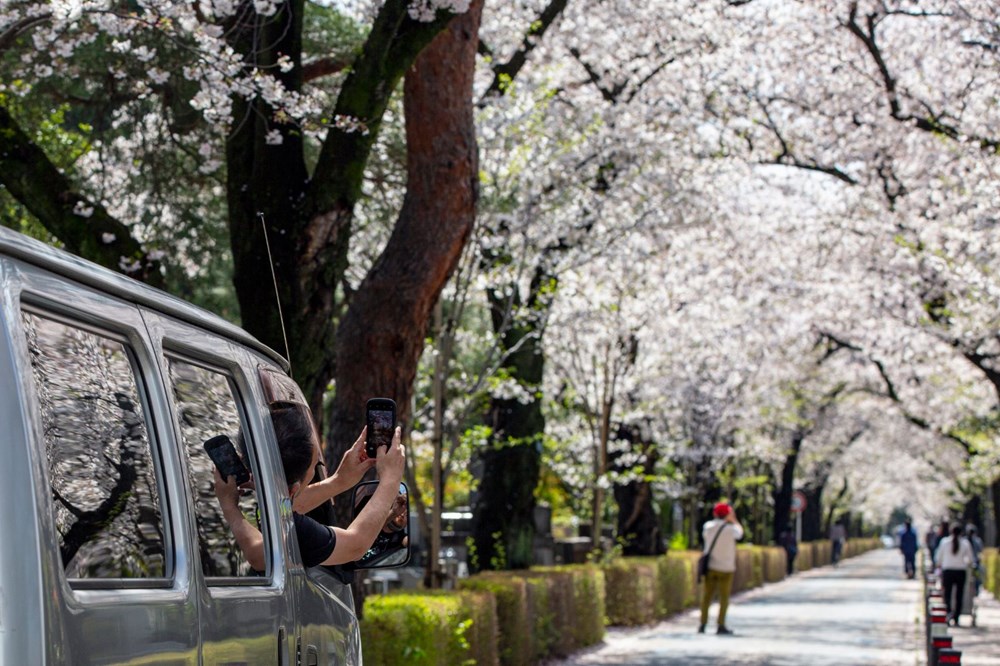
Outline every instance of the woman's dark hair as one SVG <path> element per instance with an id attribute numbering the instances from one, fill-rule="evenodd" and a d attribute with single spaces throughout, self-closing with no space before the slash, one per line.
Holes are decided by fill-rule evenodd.
<path id="1" fill-rule="evenodd" d="M 298 403 L 278 402 L 270 405 L 271 417 L 285 474 L 286 481 L 290 487 L 304 478 L 311 464 L 315 445 L 314 440 L 314 426 L 307 407 Z"/>
<path id="2" fill-rule="evenodd" d="M 952 543 L 951 545 L 953 554 L 957 554 L 959 552 L 960 540 L 963 531 L 961 526 L 957 525 L 952 528 L 951 532 L 952 538 Z"/>

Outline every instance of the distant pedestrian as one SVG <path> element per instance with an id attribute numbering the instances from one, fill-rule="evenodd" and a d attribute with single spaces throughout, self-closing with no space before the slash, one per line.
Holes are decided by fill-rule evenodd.
<path id="1" fill-rule="evenodd" d="M 932 523 L 925 536 L 925 545 L 927 549 L 927 557 L 929 561 L 933 563 L 934 559 L 934 555 L 938 544 L 939 536 Z"/>
<path id="2" fill-rule="evenodd" d="M 913 529 L 911 521 L 908 518 L 899 532 L 898 538 L 899 542 L 899 548 L 904 558 L 904 572 L 907 577 L 911 579 L 915 578 L 915 557 L 918 550 L 918 540 L 916 531 Z"/>
<path id="3" fill-rule="evenodd" d="M 943 591 L 949 624 L 959 625 L 959 617 L 962 607 L 968 568 L 973 564 L 974 554 L 970 542 L 962 536 L 962 527 L 957 525 L 952 528 L 951 535 L 940 540 L 936 549 L 934 561 L 937 567 L 941 569 Z"/>
<path id="4" fill-rule="evenodd" d="M 984 547 L 983 540 L 978 536 L 976 527 L 970 523 L 966 528 L 966 534 L 972 548 L 974 556 L 972 571 L 975 586 L 974 593 L 978 597 L 982 581 L 982 570 L 981 557 Z"/>
<path id="5" fill-rule="evenodd" d="M 786 575 L 791 576 L 794 570 L 794 563 L 798 550 L 798 546 L 794 528 L 791 523 L 787 523 L 786 528 L 778 535 L 778 545 L 782 547 L 786 553 Z"/>
<path id="6" fill-rule="evenodd" d="M 718 590 L 720 605 L 717 624 L 717 635 L 730 635 L 734 633 L 724 624 L 736 566 L 736 542 L 742 538 L 744 531 L 730 505 L 720 502 L 713 509 L 714 519 L 706 522 L 703 527 L 704 553 L 709 554 L 708 572 L 704 580 L 700 622 L 698 633 L 704 633 L 708 619 L 709 608 L 716 592 Z"/>
<path id="7" fill-rule="evenodd" d="M 832 525 L 830 529 L 831 553 L 832 562 L 835 567 L 838 564 L 842 556 L 844 546 L 846 541 L 847 535 L 846 529 L 842 522 L 838 522 Z"/>

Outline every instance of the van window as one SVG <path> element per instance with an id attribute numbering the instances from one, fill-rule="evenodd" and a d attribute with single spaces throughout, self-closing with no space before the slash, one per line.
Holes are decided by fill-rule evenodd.
<path id="1" fill-rule="evenodd" d="M 68 579 L 153 579 L 167 576 L 160 494 L 132 353 L 123 338 L 93 332 L 24 310 L 22 315 L 40 411 L 45 460 L 51 489 L 55 526 L 62 563 Z"/>
<path id="2" fill-rule="evenodd" d="M 226 371 L 176 357 L 168 357 L 169 375 L 187 463 L 188 484 L 194 501 L 199 541 L 199 554 L 203 573 L 207 577 L 248 577 L 262 574 L 251 569 L 224 519 L 214 488 L 213 462 L 205 450 L 204 442 L 222 434 L 231 440 L 247 468 L 253 471 L 256 463 L 241 419 L 238 396 L 234 382 Z M 258 501 L 255 493 L 248 491 L 240 499 L 240 508 L 249 522 L 261 527 Z"/>

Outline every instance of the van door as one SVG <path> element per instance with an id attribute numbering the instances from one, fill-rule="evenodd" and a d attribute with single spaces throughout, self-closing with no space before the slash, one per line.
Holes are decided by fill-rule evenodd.
<path id="1" fill-rule="evenodd" d="M 323 566 L 304 569 L 296 546 L 292 547 L 289 562 L 289 572 L 294 591 L 295 613 L 299 620 L 297 637 L 300 647 L 301 663 L 306 666 L 321 664 L 335 664 L 339 666 L 359 666 L 362 660 L 359 625 L 354 609 L 352 589 Z M 261 360 L 258 366 L 258 374 L 266 403 L 289 402 L 300 404 L 308 410 L 307 404 L 300 388 L 289 376 L 272 365 Z M 332 522 L 332 504 L 326 517 L 314 515 L 317 519 Z M 325 476 L 321 468 L 318 473 Z"/>
<path id="2" fill-rule="evenodd" d="M 34 505 L 6 509 L 19 511 L 37 508 L 40 549 L 37 553 L 44 589 L 44 627 L 45 664 L 52 665 L 155 663 L 193 666 L 198 663 L 198 609 L 192 597 L 182 509 L 169 502 L 180 482 L 177 456 L 155 427 L 167 419 L 158 372 L 138 310 L 132 305 L 18 261 L 3 259 L 5 277 L 16 317 L 9 321 L 16 371 L 21 379 L 20 401 L 26 418 L 33 463 Z M 3 539 L 17 539 L 20 535 L 4 534 Z"/>
<path id="3" fill-rule="evenodd" d="M 186 501 L 193 509 L 189 531 L 197 549 L 192 566 L 196 573 L 200 614 L 201 660 L 206 665 L 296 664 L 295 628 L 281 535 L 290 531 L 291 507 L 277 454 L 265 441 L 259 394 L 246 370 L 248 354 L 244 347 L 215 334 L 145 309 L 141 310 L 170 393 L 172 437 L 182 457 Z M 256 571 L 230 530 L 215 494 L 213 464 L 204 448 L 204 442 L 220 435 L 229 436 L 252 474 L 254 488 L 242 496 L 239 507 L 245 519 L 258 529 L 263 539 L 264 564 Z"/>

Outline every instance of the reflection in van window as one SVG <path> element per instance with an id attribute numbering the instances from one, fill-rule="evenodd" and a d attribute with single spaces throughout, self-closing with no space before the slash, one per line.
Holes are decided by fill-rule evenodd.
<path id="1" fill-rule="evenodd" d="M 205 451 L 204 442 L 219 435 L 229 436 L 248 470 L 253 469 L 244 436 L 236 400 L 236 392 L 229 377 L 221 372 L 175 358 L 168 358 L 169 373 L 187 464 L 188 482 L 194 502 L 199 540 L 199 553 L 203 572 L 206 577 L 228 577 L 257 575 L 249 565 L 224 519 L 214 489 L 213 462 Z M 249 492 L 241 497 L 240 508 L 249 522 L 256 525 L 258 518 L 258 505 L 255 494 Z"/>
<path id="2" fill-rule="evenodd" d="M 129 351 L 122 342 L 23 311 L 22 318 L 25 327 L 42 422 L 46 461 L 53 501 L 55 525 L 63 567 L 69 579 L 165 578 L 164 536 L 159 497 L 146 424 Z"/>

